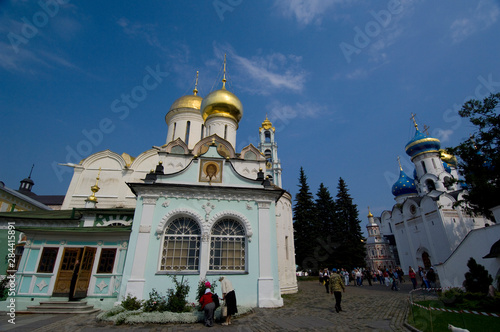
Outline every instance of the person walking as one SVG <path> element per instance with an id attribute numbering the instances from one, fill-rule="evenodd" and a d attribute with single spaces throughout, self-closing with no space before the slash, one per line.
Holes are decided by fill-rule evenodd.
<path id="1" fill-rule="evenodd" d="M 345 292 L 345 287 L 341 277 L 337 272 L 337 268 L 333 268 L 332 271 L 333 272 L 330 279 L 330 293 L 335 296 L 335 308 L 336 312 L 342 311 L 341 305 L 342 293 L 340 292 Z"/>
<path id="2" fill-rule="evenodd" d="M 234 314 L 238 313 L 235 292 L 232 284 L 230 280 L 222 276 L 218 279 L 221 283 L 221 290 L 223 295 L 223 299 L 227 307 L 227 314 L 225 322 L 221 325 L 231 325 L 231 318 Z"/>
<path id="3" fill-rule="evenodd" d="M 214 315 L 215 305 L 210 288 L 206 288 L 205 293 L 200 299 L 199 302 L 203 311 L 204 311 L 204 318 L 205 326 L 210 327 L 212 327 L 214 322 Z"/>
<path id="4" fill-rule="evenodd" d="M 326 292 L 327 293 L 329 293 L 329 286 L 330 278 L 328 269 L 325 269 L 323 275 L 323 281 L 325 286 Z"/>
<path id="5" fill-rule="evenodd" d="M 347 271 L 343 268 L 342 267 L 340 275 L 344 278 L 344 282 L 345 286 L 349 286 L 349 272 Z"/>
<path id="6" fill-rule="evenodd" d="M 417 286 L 416 272 L 414 270 L 410 265 L 409 268 L 409 272 L 408 274 L 411 281 L 413 285 L 413 289 L 415 290 Z"/>
<path id="7" fill-rule="evenodd" d="M 366 269 L 365 272 L 365 280 L 366 278 L 369 284 L 369 286 L 372 286 L 372 274 L 370 270 L 368 269 Z"/>
<path id="8" fill-rule="evenodd" d="M 426 275 L 429 286 L 428 288 L 435 288 L 436 286 L 436 274 L 433 268 L 434 267 L 429 267 L 431 268 L 427 271 Z"/>

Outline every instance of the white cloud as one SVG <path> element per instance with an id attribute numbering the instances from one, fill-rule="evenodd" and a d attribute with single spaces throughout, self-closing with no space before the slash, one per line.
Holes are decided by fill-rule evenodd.
<path id="1" fill-rule="evenodd" d="M 157 24 L 144 24 L 136 22 L 131 22 L 126 18 L 122 17 L 115 22 L 123 29 L 124 33 L 131 37 L 138 39 L 144 40 L 151 46 L 157 47 L 161 50 L 166 51 L 166 49 L 160 42 L 156 32 Z"/>
<path id="2" fill-rule="evenodd" d="M 443 143 L 449 141 L 454 132 L 453 130 L 449 130 L 437 129 L 433 134 Z"/>
<path id="3" fill-rule="evenodd" d="M 323 105 L 319 105 L 315 103 L 301 103 L 299 102 L 293 105 L 285 105 L 281 103 L 276 101 L 277 102 L 272 102 L 268 108 L 269 112 L 268 115 L 270 122 L 279 122 L 286 125 L 291 122 L 291 120 L 298 118 L 299 119 L 304 119 L 317 118 L 324 115 L 328 113 L 335 113 L 333 112 L 328 112 L 328 108 Z"/>
<path id="4" fill-rule="evenodd" d="M 277 90 L 288 90 L 292 92 L 302 92 L 306 78 L 306 71 L 301 67 L 302 57 L 294 55 L 286 55 L 276 52 L 263 55 L 261 54 L 247 58 L 239 55 L 228 45 L 222 46 L 214 44 L 214 51 L 219 58 L 223 58 L 221 49 L 225 49 L 228 54 L 228 60 L 234 63 L 230 66 L 242 77 L 246 78 L 239 81 L 245 83 L 240 86 L 244 89 L 255 94 L 267 95 Z"/>
<path id="5" fill-rule="evenodd" d="M 367 77 L 368 73 L 367 71 L 361 68 L 358 68 L 353 71 L 347 74 L 346 73 L 346 78 L 350 80 L 354 80 Z"/>
<path id="6" fill-rule="evenodd" d="M 311 23 L 320 24 L 322 19 L 322 16 L 325 15 L 328 9 L 336 4 L 344 3 L 344 0 L 275 0 L 275 4 L 278 9 L 282 11 L 284 16 L 289 17 L 293 17 L 301 24 L 306 25 Z"/>
<path id="7" fill-rule="evenodd" d="M 489 27 L 497 21 L 500 14 L 500 9 L 497 4 L 490 0 L 481 0 L 472 14 L 466 17 L 457 19 L 451 24 L 450 28 L 451 38 L 454 43 L 458 43 L 466 39 L 470 36 Z"/>

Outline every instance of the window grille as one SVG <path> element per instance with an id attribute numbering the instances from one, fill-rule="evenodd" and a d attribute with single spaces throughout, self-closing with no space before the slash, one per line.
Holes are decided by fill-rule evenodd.
<path id="1" fill-rule="evenodd" d="M 199 257 L 201 230 L 197 222 L 189 217 L 179 217 L 170 224 L 165 231 L 160 270 L 168 271 L 187 270 L 198 270 L 199 264 Z"/>
<path id="2" fill-rule="evenodd" d="M 239 271 L 245 271 L 245 251 L 246 243 L 245 230 L 239 222 L 231 219 L 222 219 L 215 224 L 212 229 L 210 245 L 210 270 Z"/>
<path id="3" fill-rule="evenodd" d="M 40 261 L 37 272 L 42 273 L 52 273 L 54 268 L 55 263 L 58 252 L 58 248 L 51 248 L 45 247 L 42 252 L 41 260 Z"/>
<path id="4" fill-rule="evenodd" d="M 112 273 L 116 255 L 116 250 L 117 249 L 114 248 L 110 249 L 102 249 L 98 266 L 97 273 Z"/>

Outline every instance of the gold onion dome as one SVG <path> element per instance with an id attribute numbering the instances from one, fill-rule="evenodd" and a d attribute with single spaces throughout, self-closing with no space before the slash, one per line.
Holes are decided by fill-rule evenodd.
<path id="1" fill-rule="evenodd" d="M 240 100 L 232 93 L 226 90 L 225 86 L 226 80 L 226 54 L 224 57 L 224 72 L 222 82 L 223 84 L 221 89 L 212 92 L 205 97 L 201 105 L 201 114 L 204 121 L 211 117 L 224 117 L 233 119 L 238 124 L 243 115 L 243 107 Z"/>
<path id="2" fill-rule="evenodd" d="M 170 111 L 182 108 L 187 108 L 200 109 L 203 98 L 199 96 L 195 95 L 187 95 L 181 97 L 174 101 L 172 105 L 169 110 L 170 113 Z"/>
<path id="3" fill-rule="evenodd" d="M 203 100 L 201 104 L 201 114 L 204 121 L 210 117 L 214 117 L 216 116 L 232 118 L 238 123 L 241 119 L 243 115 L 243 107 L 240 100 L 232 93 L 228 91 L 223 87 L 222 89 L 214 91 L 207 95 Z"/>
<path id="4" fill-rule="evenodd" d="M 456 167 L 457 165 L 457 158 L 453 155 L 446 152 L 446 150 L 442 149 L 439 150 L 441 160 L 448 164 Z"/>
<path id="5" fill-rule="evenodd" d="M 170 108 L 165 117 L 166 122 L 168 123 L 170 117 L 174 114 L 179 112 L 174 111 L 185 108 L 200 110 L 201 105 L 203 98 L 197 95 L 198 92 L 197 88 L 198 80 L 198 76 L 199 72 L 197 72 L 195 87 L 193 90 L 193 94 L 189 95 L 183 96 L 174 101 Z"/>

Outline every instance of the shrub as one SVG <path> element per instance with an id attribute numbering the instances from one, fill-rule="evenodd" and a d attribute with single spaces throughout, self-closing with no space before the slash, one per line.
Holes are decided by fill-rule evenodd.
<path id="1" fill-rule="evenodd" d="M 170 276 L 175 284 L 175 289 L 168 289 L 168 299 L 166 307 L 168 311 L 179 313 L 184 312 L 191 310 L 186 307 L 187 303 L 186 299 L 189 292 L 190 288 L 187 281 L 184 281 L 184 277 L 182 277 L 181 282 L 178 281 L 176 276 Z"/>
<path id="2" fill-rule="evenodd" d="M 138 300 L 136 296 L 132 297 L 131 294 L 127 294 L 127 297 L 121 302 L 121 306 L 126 310 L 128 311 L 132 311 L 140 309 L 142 305 L 143 300 Z"/>
<path id="3" fill-rule="evenodd" d="M 476 263 L 476 261 L 471 257 L 466 265 L 469 267 L 469 272 L 465 273 L 465 287 L 468 292 L 488 294 L 489 285 L 493 283 L 493 278 L 489 275 L 487 270 L 481 265 Z"/>
<path id="4" fill-rule="evenodd" d="M 8 278 L 6 277 L 0 281 L 0 301 L 4 301 L 8 296 L 8 289 L 7 285 L 8 283 Z"/>
<path id="5" fill-rule="evenodd" d="M 195 299 L 199 300 L 205 293 L 206 288 L 205 284 L 208 280 L 206 279 L 204 279 L 199 281 L 197 291 L 197 298 Z M 215 288 L 217 284 L 217 283 L 215 280 L 211 282 L 211 286 L 210 288 L 212 293 L 216 292 L 215 291 Z"/>
<path id="6" fill-rule="evenodd" d="M 153 288 L 151 292 L 149 294 L 149 299 L 145 300 L 143 306 L 143 311 L 146 312 L 150 312 L 157 311 L 162 312 L 170 310 L 168 308 L 167 301 L 165 297 L 160 295 L 157 290 Z"/>
<path id="7" fill-rule="evenodd" d="M 447 306 L 453 306 L 463 302 L 464 297 L 465 293 L 462 289 L 458 288 L 452 288 L 450 289 L 445 291 L 440 294 L 440 300 Z"/>

